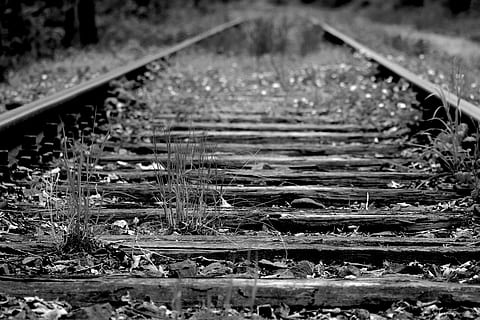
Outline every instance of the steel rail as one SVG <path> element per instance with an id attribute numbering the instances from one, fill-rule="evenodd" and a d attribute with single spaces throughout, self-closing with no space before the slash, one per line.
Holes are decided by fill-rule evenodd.
<path id="1" fill-rule="evenodd" d="M 7 131 L 37 117 L 38 116 L 51 111 L 59 107 L 64 106 L 78 98 L 85 96 L 106 85 L 113 80 L 130 74 L 144 67 L 150 63 L 167 57 L 226 30 L 239 25 L 251 19 L 248 18 L 237 18 L 235 20 L 222 24 L 163 50 L 159 53 L 146 56 L 125 66 L 110 71 L 100 76 L 80 84 L 27 104 L 15 109 L 0 114 L 0 133 L 3 137 L 2 140 L 6 138 L 4 135 Z"/>
<path id="2" fill-rule="evenodd" d="M 320 26 L 328 37 L 331 37 L 341 44 L 344 44 L 359 52 L 372 61 L 377 63 L 390 72 L 406 80 L 411 84 L 427 94 L 427 96 L 434 96 L 440 99 L 445 99 L 448 104 L 454 108 L 458 107 L 463 114 L 468 116 L 476 122 L 480 122 L 480 108 L 477 106 L 465 100 L 460 98 L 456 95 L 443 89 L 427 80 L 420 78 L 419 76 L 394 62 L 381 55 L 331 26 L 325 23 L 322 23 L 315 18 L 311 18 L 311 22 L 316 25 Z"/>

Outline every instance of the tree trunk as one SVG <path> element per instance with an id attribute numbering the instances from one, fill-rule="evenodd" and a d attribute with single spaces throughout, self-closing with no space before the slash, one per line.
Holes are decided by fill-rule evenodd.
<path id="1" fill-rule="evenodd" d="M 80 43 L 83 45 L 93 44 L 98 42 L 98 36 L 95 18 L 95 5 L 93 0 L 77 0 L 77 8 L 78 26 L 80 39 Z"/>
<path id="2" fill-rule="evenodd" d="M 75 37 L 76 23 L 75 6 L 72 4 L 67 4 L 65 8 L 64 9 L 65 12 L 64 27 L 65 34 L 62 40 L 62 44 L 66 47 L 67 47 L 71 46 Z"/>
<path id="3" fill-rule="evenodd" d="M 64 46 L 69 46 L 73 44 L 78 34 L 78 39 L 81 45 L 84 46 L 98 42 L 98 35 L 95 18 L 95 6 L 93 0 L 76 0 L 75 2 L 67 5 L 65 12 L 65 24 L 64 22 L 65 35 L 62 42 Z"/>

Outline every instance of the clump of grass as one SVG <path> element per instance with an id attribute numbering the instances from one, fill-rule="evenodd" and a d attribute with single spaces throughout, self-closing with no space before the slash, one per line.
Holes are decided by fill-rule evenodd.
<path id="1" fill-rule="evenodd" d="M 439 95 L 441 100 L 441 105 L 436 111 L 432 118 L 433 121 L 440 123 L 441 127 L 433 131 L 435 135 L 428 132 L 430 143 L 425 152 L 427 156 L 436 160 L 443 170 L 451 175 L 458 186 L 472 190 L 472 195 L 475 200 L 478 200 L 480 191 L 479 176 L 480 153 L 479 130 L 477 125 L 474 133 L 467 123 L 462 122 L 462 111 L 460 108 L 460 103 L 464 81 L 464 77 L 460 70 L 454 68 L 452 75 L 452 81 L 455 95 L 458 97 L 455 107 L 452 107 L 447 100 L 447 93 L 441 91 Z M 437 114 L 442 113 L 442 118 Z"/>
<path id="2" fill-rule="evenodd" d="M 94 229 L 92 222 L 93 215 L 90 202 L 91 191 L 84 185 L 90 182 L 92 174 L 93 161 L 91 157 L 94 151 L 94 144 L 88 147 L 82 142 L 74 142 L 71 149 L 73 153 L 73 161 L 69 163 L 65 155 L 64 160 L 67 176 L 67 207 L 63 214 L 64 216 L 65 230 L 62 236 L 61 251 L 69 253 L 82 251 L 89 252 L 95 249 L 97 245 Z M 67 150 L 67 139 L 64 139 L 64 149 Z"/>
<path id="3" fill-rule="evenodd" d="M 441 94 L 442 105 L 440 108 L 444 110 L 445 120 L 435 114 L 432 120 L 438 121 L 443 126 L 439 129 L 439 133 L 435 137 L 431 138 L 432 150 L 436 157 L 439 161 L 443 168 L 452 173 L 455 174 L 464 170 L 467 163 L 466 161 L 469 156 L 468 150 L 464 149 L 462 145 L 463 140 L 466 138 L 468 131 L 468 125 L 461 122 L 461 112 L 458 107 L 453 109 L 451 107 L 447 101 L 444 93 Z"/>
<path id="4" fill-rule="evenodd" d="M 86 145 L 83 135 L 79 142 L 65 138 L 63 140 L 63 157 L 61 161 L 64 168 L 64 173 L 66 185 L 65 187 L 64 200 L 59 204 L 58 202 L 50 206 L 51 212 L 52 234 L 54 241 L 59 252 L 66 254 L 85 252 L 93 252 L 98 246 L 98 242 L 96 238 L 96 224 L 92 207 L 92 198 L 99 198 L 99 194 L 92 194 L 87 185 L 92 181 L 93 173 L 93 169 L 96 163 L 95 158 L 95 153 L 102 149 L 95 144 Z M 54 187 L 56 183 L 51 185 L 49 192 L 55 194 Z M 59 175 L 54 181 L 58 182 Z"/>
<path id="5" fill-rule="evenodd" d="M 217 172 L 213 159 L 212 147 L 207 144 L 204 136 L 198 136 L 191 132 L 185 140 L 172 139 L 171 133 L 167 130 L 163 135 L 163 139 L 166 145 L 166 160 L 163 164 L 158 159 L 158 153 L 155 147 L 156 167 L 156 176 L 160 195 L 159 199 L 162 207 L 166 222 L 166 227 L 171 231 L 178 231 L 184 233 L 202 234 L 209 233 L 214 230 L 216 218 L 215 211 L 206 203 L 213 203 L 214 210 L 217 199 L 216 194 L 218 190 L 215 184 Z M 154 138 L 155 146 L 158 138 Z"/>

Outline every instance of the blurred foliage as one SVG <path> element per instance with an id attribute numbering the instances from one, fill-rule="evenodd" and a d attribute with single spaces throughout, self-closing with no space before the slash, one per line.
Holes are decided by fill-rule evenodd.
<path id="1" fill-rule="evenodd" d="M 155 21 L 161 19 L 168 11 L 168 9 L 178 1 L 173 2 L 166 0 L 109 0 L 107 1 L 102 1 L 97 3 L 97 10 L 98 14 L 105 15 L 128 16 L 134 16 Z M 184 0 L 179 2 L 185 2 Z"/>
<path id="2" fill-rule="evenodd" d="M 120 43 L 127 42 L 131 39 L 137 39 L 142 44 L 148 44 L 154 32 L 158 35 L 158 29 L 153 27 L 169 22 L 185 23 L 194 10 L 195 16 L 203 15 L 212 11 L 218 3 L 233 2 L 233 0 L 202 1 L 198 0 L 104 0 L 100 1 L 86 0 L 0 0 L 0 81 L 4 80 L 4 74 L 10 68 L 21 63 L 24 59 L 53 58 L 56 50 L 73 45 L 95 43 L 98 38 L 106 48 L 113 43 Z M 95 11 L 99 35 L 85 40 L 81 33 L 81 19 L 71 9 L 79 3 L 95 3 Z M 183 37 L 176 35 L 170 35 L 172 41 Z M 84 32 L 87 36 L 93 32 L 91 27 Z"/>
<path id="3" fill-rule="evenodd" d="M 480 0 L 394 0 L 390 1 L 376 0 L 358 0 L 353 2 L 359 3 L 364 7 L 373 7 L 379 9 L 397 9 L 404 8 L 422 11 L 433 10 L 436 14 L 441 13 L 442 17 L 449 13 L 455 15 L 466 13 L 472 15 L 478 14 L 480 11 Z"/>
<path id="4" fill-rule="evenodd" d="M 52 56 L 54 51 L 61 43 L 64 33 L 62 26 L 63 24 L 63 1 L 57 0 L 34 1 L 30 0 L 5 0 L 0 3 L 0 79 L 4 71 L 19 60 L 22 54 L 29 53 L 35 57 Z"/>
<path id="5" fill-rule="evenodd" d="M 409 25 L 418 30 L 432 31 L 440 34 L 452 36 L 458 36 L 475 41 L 480 41 L 480 24 L 477 22 L 480 15 L 480 0 L 394 0 L 390 1 L 378 0 L 357 0 L 352 2 L 351 8 L 357 13 L 368 18 L 373 21 L 388 24 Z"/>
<path id="6" fill-rule="evenodd" d="M 80 1 L 88 2 L 94 0 L 0 0 L 0 82 L 6 70 L 22 62 L 25 57 L 32 58 L 53 57 L 57 49 L 77 44 L 81 42 L 94 43 L 95 41 L 81 41 L 74 35 L 76 24 L 71 20 L 75 18 L 70 9 Z M 140 46 L 160 43 L 165 44 L 177 41 L 187 36 L 189 32 L 188 21 L 199 15 L 204 15 L 218 9 L 220 3 L 235 2 L 233 0 L 103 0 L 95 2 L 100 42 L 107 48 L 112 44 L 125 43 L 134 38 Z M 293 2 L 313 3 L 329 7 L 337 7 L 347 4 L 368 10 L 367 16 L 376 21 L 384 21 L 390 23 L 401 23 L 405 20 L 420 29 L 430 29 L 436 25 L 443 26 L 447 20 L 450 29 L 454 28 L 472 40 L 480 40 L 480 33 L 473 26 L 479 23 L 470 19 L 480 12 L 480 0 L 319 0 L 269 0 L 278 4 Z M 171 27 L 182 23 L 184 31 Z M 468 9 L 469 13 L 462 13 Z"/>
<path id="7" fill-rule="evenodd" d="M 374 7 L 378 9 L 392 8 L 395 9 L 411 7 L 415 8 L 437 6 L 444 8 L 447 11 L 455 15 L 466 12 L 473 13 L 480 13 L 480 0 L 387 0 L 389 1 L 381 0 L 300 0 L 301 3 L 308 4 L 317 4 L 326 7 L 335 8 L 352 3 L 355 5 L 362 7 Z"/>

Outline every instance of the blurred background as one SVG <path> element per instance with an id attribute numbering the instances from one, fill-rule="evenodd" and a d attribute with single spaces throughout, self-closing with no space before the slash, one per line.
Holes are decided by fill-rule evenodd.
<path id="1" fill-rule="evenodd" d="M 291 0 L 251 1 L 247 0 L 118 0 L 0 0 L 0 80 L 5 82 L 7 72 L 29 61 L 42 58 L 53 59 L 59 51 L 64 52 L 70 48 L 85 48 L 93 45 L 98 49 L 114 51 L 129 45 L 130 50 L 144 51 L 143 47 L 167 45 L 185 38 L 198 30 L 200 25 L 204 29 L 228 19 L 244 10 L 255 11 L 256 6 L 273 7 L 314 6 L 341 12 L 344 18 L 361 16 L 376 22 L 392 24 L 408 24 L 419 30 L 426 30 L 449 35 L 462 37 L 476 42 L 480 41 L 480 30 L 478 18 L 480 14 L 480 0 Z"/>

